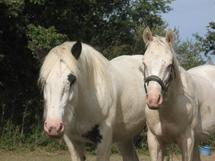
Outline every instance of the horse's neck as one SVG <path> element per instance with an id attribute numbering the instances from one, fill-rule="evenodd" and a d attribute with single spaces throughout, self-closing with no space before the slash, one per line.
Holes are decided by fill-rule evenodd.
<path id="1" fill-rule="evenodd" d="M 102 56 L 97 51 L 86 48 L 88 55 L 83 55 L 81 59 L 79 68 L 80 70 L 79 75 L 80 73 L 78 88 L 77 104 L 74 110 L 74 116 L 71 121 L 73 124 L 74 129 L 80 129 L 76 131 L 82 131 L 96 124 L 101 122 L 107 118 L 107 115 L 111 115 L 109 111 L 115 101 L 112 99 L 115 99 L 113 92 L 111 72 L 109 68 L 110 64 L 107 59 Z"/>
<path id="2" fill-rule="evenodd" d="M 88 131 L 96 124 L 101 121 L 101 116 L 102 116 L 99 104 L 95 94 L 95 92 L 93 89 L 89 88 L 81 89 L 80 88 L 77 90 L 82 90 L 78 92 L 77 101 L 75 106 L 70 106 L 70 109 L 68 109 L 67 113 L 71 112 L 67 116 L 66 120 L 68 120 L 68 124 L 73 132 L 83 134 L 81 133 L 85 133 Z"/>
<path id="3" fill-rule="evenodd" d="M 178 96 L 183 95 L 188 96 L 186 97 L 191 97 L 191 96 L 193 92 L 191 89 L 192 89 L 192 79 L 190 73 L 187 72 L 184 68 L 180 67 L 179 67 L 177 72 L 176 77 L 171 84 L 169 90 L 169 95 L 167 96 L 172 97 L 173 97 L 177 99 Z"/>
<path id="4" fill-rule="evenodd" d="M 168 97 L 178 97 L 176 96 L 183 93 L 184 86 L 183 88 L 184 85 L 183 82 L 183 78 L 186 73 L 185 73 L 186 71 L 182 68 L 180 66 L 176 67 L 178 68 L 176 71 L 175 76 L 174 78 L 170 84 L 170 85 L 167 92 L 168 92 Z"/>
<path id="5" fill-rule="evenodd" d="M 109 107 L 112 101 L 111 99 L 112 97 L 112 80 L 110 75 L 110 71 L 108 70 L 109 64 L 106 64 L 106 67 L 100 66 L 101 67 L 105 69 L 97 69 L 101 71 L 97 71 L 96 69 L 91 69 L 94 71 L 92 75 L 86 74 L 82 79 L 78 87 L 79 94 L 78 97 L 78 106 L 79 106 L 76 110 L 76 112 L 81 114 L 80 115 L 81 117 L 90 116 L 87 118 L 91 118 L 97 116 L 99 112 L 101 116 L 106 114 L 108 110 L 107 108 Z M 95 118 L 98 119 L 100 118 Z"/>
<path id="6" fill-rule="evenodd" d="M 81 88 L 78 97 L 77 106 L 75 107 L 73 117 L 70 122 L 71 122 L 73 131 L 75 131 L 79 133 L 85 133 L 91 129 L 91 128 L 97 124 L 101 123 L 107 116 L 110 110 L 112 101 L 109 96 L 108 92 L 107 95 L 99 93 L 98 89 L 102 90 L 106 90 L 104 89 L 100 89 L 103 87 L 97 87 L 91 86 L 85 87 L 87 86 Z"/>

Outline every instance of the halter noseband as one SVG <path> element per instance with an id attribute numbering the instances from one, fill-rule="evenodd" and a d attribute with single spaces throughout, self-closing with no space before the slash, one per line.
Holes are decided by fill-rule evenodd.
<path id="1" fill-rule="evenodd" d="M 176 76 L 174 69 L 174 67 L 173 65 L 171 69 L 170 73 L 171 72 L 167 83 L 165 86 L 164 82 L 159 77 L 155 75 L 151 75 L 145 78 L 144 79 L 144 87 L 146 95 L 148 92 L 147 93 L 147 88 L 146 83 L 147 85 L 150 81 L 154 81 L 158 83 L 161 87 L 162 91 L 162 95 L 164 95 L 166 93 L 170 83 L 173 79 L 173 78 L 177 77 Z"/>
<path id="2" fill-rule="evenodd" d="M 162 91 L 166 91 L 166 87 L 163 82 L 158 76 L 154 75 L 151 75 L 147 77 L 144 79 L 145 84 L 144 82 L 144 86 L 146 94 L 147 94 L 146 82 L 147 84 L 151 81 L 155 81 L 160 84 L 160 85 L 162 89 Z"/>

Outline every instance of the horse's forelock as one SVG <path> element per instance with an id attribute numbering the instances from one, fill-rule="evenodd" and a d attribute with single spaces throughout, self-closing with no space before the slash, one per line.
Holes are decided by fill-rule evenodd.
<path id="1" fill-rule="evenodd" d="M 78 60 L 72 55 L 71 51 L 72 45 L 73 47 L 74 42 L 66 42 L 62 44 L 58 46 L 57 46 L 50 51 L 46 57 L 43 63 L 40 71 L 40 75 L 38 80 L 40 87 L 44 87 L 46 81 L 55 64 L 61 60 L 62 60 L 76 77 L 79 77 L 81 81 L 86 81 L 85 78 L 87 78 L 89 82 L 90 81 L 95 83 L 93 84 L 100 83 L 102 81 L 111 82 L 107 80 L 109 77 L 106 70 L 107 70 L 107 64 L 109 63 L 107 59 L 102 56 L 103 55 L 90 46 L 86 44 L 82 43 L 82 52 L 79 59 Z"/>
<path id="2" fill-rule="evenodd" d="M 153 39 L 153 41 L 151 41 L 151 44 L 155 44 L 166 47 L 169 46 L 165 38 L 160 36 L 154 36 Z"/>
<path id="3" fill-rule="evenodd" d="M 72 72 L 76 74 L 78 73 L 77 62 L 77 61 L 72 55 L 70 51 L 72 45 L 67 42 L 62 44 L 58 46 L 57 46 L 50 51 L 47 55 L 41 67 L 40 72 L 39 78 L 38 80 L 39 86 L 44 87 L 46 80 L 47 80 L 50 73 L 54 68 L 53 68 L 55 64 L 59 62 L 59 61 L 63 61 Z"/>

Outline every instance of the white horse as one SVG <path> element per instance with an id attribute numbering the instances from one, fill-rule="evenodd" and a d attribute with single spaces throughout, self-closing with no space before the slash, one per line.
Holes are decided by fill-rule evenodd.
<path id="1" fill-rule="evenodd" d="M 172 31 L 167 32 L 166 37 L 158 37 L 160 36 L 153 37 L 149 27 L 144 30 L 143 38 L 147 48 L 143 58 L 143 65 L 144 67 L 143 72 L 145 79 L 146 102 L 148 106 L 145 110 L 145 114 L 148 130 L 147 135 L 150 154 L 152 161 L 162 161 L 164 156 L 165 146 L 170 143 L 174 143 L 178 144 L 182 152 L 182 161 L 199 161 L 200 159 L 198 149 L 198 141 L 203 137 L 215 132 L 215 66 L 207 65 L 200 66 L 186 71 L 181 67 L 180 67 L 173 49 L 174 35 Z"/>
<path id="2" fill-rule="evenodd" d="M 139 161 L 132 142 L 133 137 L 142 131 L 145 124 L 144 109 L 146 105 L 144 99 L 145 95 L 143 78 L 142 73 L 138 70 L 141 64 L 142 56 L 122 56 L 109 61 L 93 48 L 86 44 L 79 42 L 65 42 L 51 50 L 46 57 L 41 68 L 39 81 L 43 87 L 45 104 L 44 115 L 45 120 L 44 125 L 44 129 L 47 134 L 52 137 L 58 137 L 63 136 L 66 143 L 71 154 L 72 161 L 81 161 L 85 160 L 84 149 L 84 143 L 89 142 L 97 144 L 97 161 L 108 161 L 112 142 L 116 142 L 123 157 L 123 161 Z"/>

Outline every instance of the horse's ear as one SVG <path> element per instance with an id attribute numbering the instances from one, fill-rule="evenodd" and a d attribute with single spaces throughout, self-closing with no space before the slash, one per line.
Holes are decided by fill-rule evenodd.
<path id="1" fill-rule="evenodd" d="M 145 44 L 148 45 L 148 43 L 152 41 L 153 39 L 152 33 L 149 27 L 146 27 L 143 33 L 143 39 Z"/>
<path id="2" fill-rule="evenodd" d="M 82 49 L 82 45 L 80 41 L 77 41 L 72 47 L 71 52 L 76 59 L 78 59 L 80 56 Z"/>
<path id="3" fill-rule="evenodd" d="M 171 30 L 167 32 L 166 35 L 166 40 L 169 45 L 172 46 L 174 42 L 174 35 L 175 37 L 173 30 L 172 32 Z"/>

